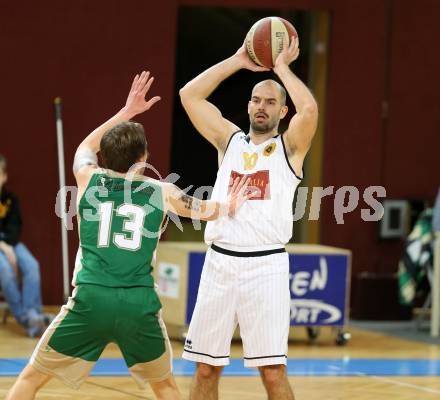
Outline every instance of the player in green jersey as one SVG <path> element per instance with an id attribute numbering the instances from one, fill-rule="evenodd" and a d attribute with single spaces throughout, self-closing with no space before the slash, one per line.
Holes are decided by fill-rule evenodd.
<path id="1" fill-rule="evenodd" d="M 73 388 L 78 388 L 85 380 L 107 344 L 111 342 L 118 344 L 132 377 L 143 388 L 148 381 L 158 399 L 176 400 L 181 398 L 172 374 L 172 355 L 169 341 L 161 315 L 161 305 L 155 290 L 151 271 L 156 248 L 167 211 L 195 219 L 209 220 L 231 217 L 251 194 L 246 194 L 247 180 L 234 181 L 228 202 L 203 201 L 189 196 L 172 184 L 147 178 L 143 174 L 148 154 L 143 126 L 129 119 L 149 109 L 161 98 L 154 97 L 147 101 L 145 97 L 153 81 L 147 71 L 134 78 L 125 106 L 114 116 L 87 136 L 77 149 L 74 164 L 74 172 L 78 188 L 78 219 L 80 243 L 73 279 L 74 289 L 71 297 L 41 338 L 30 360 L 7 395 L 7 400 L 33 400 L 38 390 L 54 376 Z M 105 168 L 99 168 L 96 155 L 100 150 Z"/>

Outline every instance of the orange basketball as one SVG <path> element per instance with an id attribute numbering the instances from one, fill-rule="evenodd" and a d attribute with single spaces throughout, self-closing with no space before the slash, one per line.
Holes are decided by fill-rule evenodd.
<path id="1" fill-rule="evenodd" d="M 277 57 L 283 49 L 284 40 L 289 40 L 289 45 L 292 36 L 297 37 L 298 35 L 293 25 L 285 19 L 278 17 L 266 17 L 256 22 L 249 31 L 246 37 L 246 46 L 249 56 L 257 64 L 269 68 L 273 68 L 275 61 Z"/>

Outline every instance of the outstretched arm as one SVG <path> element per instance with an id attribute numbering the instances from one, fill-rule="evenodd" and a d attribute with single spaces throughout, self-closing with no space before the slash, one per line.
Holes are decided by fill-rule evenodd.
<path id="1" fill-rule="evenodd" d="M 97 166 L 97 160 L 96 153 L 99 152 L 101 139 L 107 131 L 118 124 L 129 120 L 138 114 L 142 113 L 150 109 L 156 102 L 160 100 L 160 97 L 156 96 L 147 101 L 145 97 L 154 79 L 148 72 L 143 71 L 140 76 L 136 75 L 133 81 L 125 106 L 111 118 L 93 131 L 84 139 L 78 147 L 75 156 L 73 170 L 76 179 L 79 186 L 86 180 L 88 181 L 89 176 Z"/>
<path id="2" fill-rule="evenodd" d="M 210 200 L 201 200 L 186 194 L 176 186 L 172 184 L 167 184 L 165 188 L 165 201 L 167 210 L 180 216 L 187 217 L 198 220 L 204 220 L 209 221 L 217 219 L 223 216 L 227 216 L 232 217 L 247 199 L 251 198 L 255 194 L 247 192 L 247 187 L 249 182 L 249 178 L 244 177 L 240 178 L 236 178 L 231 188 L 228 198 L 224 203 Z"/>
<path id="3" fill-rule="evenodd" d="M 216 147 L 219 152 L 223 153 L 232 133 L 238 130 L 237 126 L 223 117 L 219 109 L 207 100 L 207 99 L 220 83 L 239 70 L 245 68 L 254 71 L 267 71 L 268 69 L 257 65 L 249 58 L 244 43 L 243 46 L 232 56 L 208 69 L 186 84 L 179 92 L 183 106 L 196 129 L 212 144 Z"/>
<path id="4" fill-rule="evenodd" d="M 298 38 L 293 38 L 289 47 L 285 41 L 283 50 L 277 58 L 275 62 L 274 71 L 278 76 L 284 85 L 296 109 L 296 113 L 290 122 L 288 128 L 283 136 L 289 158 L 293 162 L 293 166 L 297 175 L 301 174 L 303 160 L 310 146 L 317 127 L 318 113 L 318 109 L 317 104 L 312 94 L 305 84 L 290 70 L 289 64 L 295 60 L 299 55 Z"/>

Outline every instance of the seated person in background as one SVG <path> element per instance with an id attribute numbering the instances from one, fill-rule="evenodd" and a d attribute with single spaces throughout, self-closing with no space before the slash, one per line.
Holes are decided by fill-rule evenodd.
<path id="1" fill-rule="evenodd" d="M 435 203 L 434 208 L 433 215 L 432 230 L 435 232 L 440 232 L 440 187 L 439 189 Z"/>
<path id="2" fill-rule="evenodd" d="M 13 194 L 4 190 L 4 185 L 7 181 L 6 160 L 4 156 L 0 155 L 0 287 L 14 317 L 26 330 L 29 337 L 39 336 L 49 323 L 49 317 L 41 312 L 41 296 L 39 264 L 23 243 L 19 242 L 22 223 L 17 197 Z"/>

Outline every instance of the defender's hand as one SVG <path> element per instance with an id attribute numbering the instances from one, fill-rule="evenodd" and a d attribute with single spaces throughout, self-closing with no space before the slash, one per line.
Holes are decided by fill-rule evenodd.
<path id="1" fill-rule="evenodd" d="M 234 181 L 232 186 L 231 191 L 228 197 L 228 216 L 230 217 L 234 216 L 238 209 L 250 198 L 254 196 L 254 192 L 247 192 L 248 185 L 251 179 L 245 176 L 241 177 L 241 178 L 237 177 Z"/>
<path id="2" fill-rule="evenodd" d="M 145 97 L 149 90 L 154 80 L 154 77 L 150 77 L 150 73 L 143 71 L 140 76 L 136 75 L 133 81 L 124 109 L 126 112 L 134 116 L 138 114 L 142 113 L 148 110 L 157 102 L 161 99 L 159 96 L 156 96 L 147 101 Z"/>
<path id="3" fill-rule="evenodd" d="M 299 41 L 298 37 L 292 36 L 290 45 L 287 44 L 287 41 L 283 41 L 283 50 L 278 56 L 275 61 L 274 68 L 274 72 L 277 72 L 277 69 L 284 65 L 289 65 L 298 58 L 300 50 L 299 49 Z"/>

